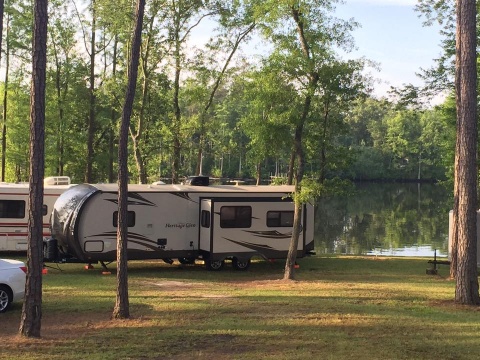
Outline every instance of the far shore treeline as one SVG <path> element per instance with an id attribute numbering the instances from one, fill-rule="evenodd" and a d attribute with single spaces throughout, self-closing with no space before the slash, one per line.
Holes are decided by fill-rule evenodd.
<path id="1" fill-rule="evenodd" d="M 302 42 L 297 40 L 287 1 L 204 1 L 188 0 L 177 2 L 153 0 L 147 2 L 138 83 L 130 129 L 129 150 L 129 174 L 131 183 L 149 183 L 154 181 L 179 182 L 186 176 L 200 174 L 218 178 L 247 178 L 268 181 L 273 177 L 287 177 L 291 163 L 295 129 L 303 108 L 309 73 L 318 74 L 310 112 L 304 126 L 305 176 L 321 180 L 335 177 L 363 181 L 434 181 L 450 179 L 455 142 L 455 102 L 450 96 L 438 107 L 427 106 L 418 88 L 393 89 L 387 98 L 372 97 L 376 64 L 366 59 L 346 59 L 340 55 L 349 52 L 354 46 L 351 30 L 358 26 L 354 21 L 334 18 L 334 1 L 307 1 L 308 41 L 315 45 L 316 58 L 308 61 L 309 70 L 302 56 Z M 45 175 L 69 175 L 74 183 L 117 182 L 117 143 L 123 93 L 125 87 L 132 22 L 132 2 L 121 0 L 72 1 L 50 0 L 49 7 L 47 74 Z M 29 180 L 29 128 L 31 27 L 32 17 L 31 0 L 6 1 L 0 77 L 0 91 L 2 95 L 2 181 L 16 182 Z"/>

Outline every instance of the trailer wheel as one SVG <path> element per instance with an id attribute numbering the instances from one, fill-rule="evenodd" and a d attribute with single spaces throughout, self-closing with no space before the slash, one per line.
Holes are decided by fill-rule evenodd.
<path id="1" fill-rule="evenodd" d="M 6 312 L 8 308 L 9 308 L 12 301 L 12 295 L 11 291 L 7 286 L 1 285 L 0 286 L 0 313 Z"/>
<path id="2" fill-rule="evenodd" d="M 217 271 L 221 270 L 224 266 L 224 260 L 216 260 L 218 261 L 210 260 L 205 260 L 205 263 L 207 270 L 212 271 Z"/>
<path id="3" fill-rule="evenodd" d="M 232 260 L 232 264 L 234 269 L 236 270 L 243 271 L 247 270 L 249 268 L 251 261 L 250 259 L 245 259 L 247 260 L 241 259 L 239 259 L 235 257 Z"/>
<path id="4" fill-rule="evenodd" d="M 194 264 L 195 262 L 195 258 L 183 257 L 179 258 L 178 259 L 178 260 L 181 264 L 186 265 Z"/>

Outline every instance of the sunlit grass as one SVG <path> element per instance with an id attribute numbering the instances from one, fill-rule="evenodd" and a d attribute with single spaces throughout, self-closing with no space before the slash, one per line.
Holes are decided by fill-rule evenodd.
<path id="1" fill-rule="evenodd" d="M 129 295 L 131 320 L 110 320 L 115 298 L 116 275 L 103 275 L 100 267 L 87 271 L 79 264 L 61 265 L 62 271 L 51 269 L 44 277 L 42 340 L 32 340 L 16 337 L 22 305 L 16 305 L 12 312 L 0 315 L 0 338 L 2 342 L 0 359 L 139 359 L 184 359 L 188 358 L 257 359 L 353 359 L 477 359 L 480 346 L 480 311 L 476 308 L 454 305 L 454 282 L 448 280 L 448 267 L 440 268 L 438 277 L 426 275 L 427 259 L 317 256 L 299 260 L 300 268 L 297 272 L 297 281 L 282 281 L 283 263 L 254 262 L 248 272 L 238 272 L 228 267 L 220 272 L 208 272 L 201 266 L 171 266 L 159 261 L 129 262 Z M 115 271 L 115 263 L 108 267 Z"/>

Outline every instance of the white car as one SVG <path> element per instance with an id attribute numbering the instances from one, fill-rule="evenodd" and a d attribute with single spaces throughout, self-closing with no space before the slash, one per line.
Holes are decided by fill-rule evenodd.
<path id="1" fill-rule="evenodd" d="M 11 303 L 14 302 L 23 300 L 25 292 L 26 273 L 27 269 L 23 261 L 9 259 L 0 259 L 0 313 L 6 312 Z"/>

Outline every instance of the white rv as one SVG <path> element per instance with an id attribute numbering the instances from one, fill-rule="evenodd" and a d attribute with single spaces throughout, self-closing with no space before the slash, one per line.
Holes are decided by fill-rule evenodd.
<path id="1" fill-rule="evenodd" d="M 29 183 L 0 183 L 0 251 L 11 252 L 27 251 L 28 210 Z M 62 193 L 70 187 L 70 178 L 65 176 L 57 176 L 44 179 L 43 223 L 43 237 L 50 237 L 49 223 L 51 211 L 55 202 L 60 195 Z"/>
<path id="2" fill-rule="evenodd" d="M 128 185 L 128 259 L 163 259 L 168 262 L 177 259 L 183 263 L 193 262 L 199 258 L 204 260 L 208 269 L 217 270 L 222 268 L 226 259 L 231 260 L 236 269 L 242 270 L 248 267 L 253 256 L 259 256 L 270 259 L 285 258 L 288 252 L 292 232 L 294 207 L 292 199 L 288 197 L 294 190 L 294 186 L 235 186 L 231 185 L 209 186 L 177 185 Z M 53 209 L 51 224 L 52 237 L 46 244 L 45 257 L 47 261 L 67 262 L 71 260 L 89 263 L 116 261 L 117 213 L 118 186 L 114 184 L 85 184 L 72 187 L 58 198 Z M 307 204 L 303 208 L 302 225 L 297 255 L 301 257 L 314 250 L 313 223 L 313 205 Z"/>

